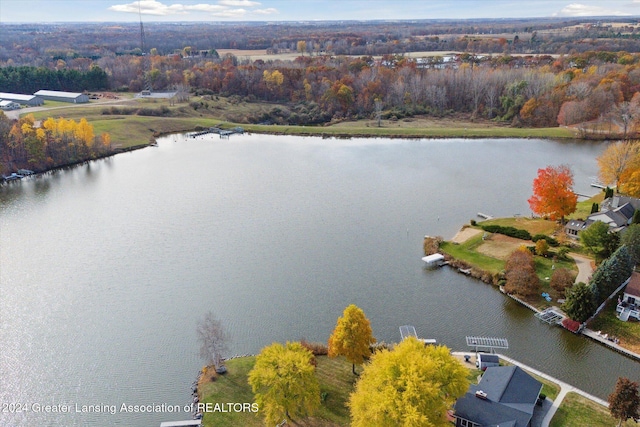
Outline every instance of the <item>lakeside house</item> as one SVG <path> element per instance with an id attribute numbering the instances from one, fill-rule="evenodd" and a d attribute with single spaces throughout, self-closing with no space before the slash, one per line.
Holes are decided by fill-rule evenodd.
<path id="1" fill-rule="evenodd" d="M 614 196 L 603 201 L 598 212 L 593 213 L 588 216 L 586 220 L 572 220 L 568 221 L 564 228 L 566 236 L 577 239 L 579 232 L 587 228 L 593 223 L 597 221 L 601 221 L 609 226 L 611 232 L 619 232 L 631 224 L 635 211 L 640 209 L 640 199 L 636 198 L 621 196 Z"/>
<path id="2" fill-rule="evenodd" d="M 515 366 L 488 367 L 477 385 L 471 385 L 468 392 L 455 403 L 454 407 L 455 427 L 505 426 L 514 427 L 529 427 L 542 389 L 542 384 L 519 367 Z"/>
<path id="3" fill-rule="evenodd" d="M 630 317 L 640 321 L 640 273 L 633 272 L 624 290 L 623 297 L 618 300 L 616 311 L 620 320 L 628 321 Z"/>

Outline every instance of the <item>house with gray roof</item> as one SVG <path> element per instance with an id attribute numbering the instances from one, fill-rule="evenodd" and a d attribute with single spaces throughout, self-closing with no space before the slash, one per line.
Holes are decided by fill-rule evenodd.
<path id="1" fill-rule="evenodd" d="M 507 427 L 530 427 L 535 407 L 542 389 L 542 384 L 517 366 L 488 367 L 478 385 L 470 385 L 469 391 L 454 404 L 455 427 L 492 427 L 496 426 Z"/>
<path id="2" fill-rule="evenodd" d="M 640 199 L 636 198 L 621 196 L 614 196 L 603 201 L 600 208 L 600 211 L 590 214 L 585 221 L 577 220 L 568 221 L 564 228 L 566 234 L 570 237 L 577 239 L 579 232 L 587 228 L 593 223 L 597 221 L 601 221 L 609 226 L 611 232 L 617 232 L 622 230 L 626 227 L 631 224 L 635 211 L 640 209 Z"/>

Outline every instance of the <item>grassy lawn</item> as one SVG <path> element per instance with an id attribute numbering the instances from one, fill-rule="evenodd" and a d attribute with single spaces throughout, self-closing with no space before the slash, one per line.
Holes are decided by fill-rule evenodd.
<path id="1" fill-rule="evenodd" d="M 553 221 L 538 218 L 518 217 L 510 217 L 508 218 L 499 218 L 487 220 L 480 223 L 482 225 L 491 225 L 508 226 L 528 231 L 533 236 L 537 234 L 542 234 L 551 235 L 559 229 L 559 224 Z"/>
<path id="2" fill-rule="evenodd" d="M 608 427 L 617 426 L 618 421 L 612 418 L 607 408 L 583 397 L 573 392 L 569 392 L 566 396 L 552 420 L 550 424 L 551 427 Z M 626 427 L 638 426 L 633 420 L 629 420 L 622 425 Z"/>
<path id="3" fill-rule="evenodd" d="M 618 338 L 622 346 L 632 351 L 640 353 L 640 322 L 632 320 L 624 322 L 617 318 L 615 310 L 617 303 L 616 299 L 612 299 L 607 305 L 603 311 L 593 321 L 589 323 L 588 327 L 593 330 L 602 332 Z"/>
<path id="4" fill-rule="evenodd" d="M 495 273 L 504 270 L 504 261 L 499 259 L 495 258 L 479 253 L 476 249 L 484 242 L 482 239 L 482 234 L 481 234 L 471 238 L 462 244 L 455 244 L 448 242 L 443 242 L 440 246 L 441 251 L 450 255 L 455 258 L 466 262 L 483 270 Z"/>
<path id="5" fill-rule="evenodd" d="M 344 426 L 349 424 L 349 412 L 345 404 L 357 378 L 351 373 L 351 364 L 341 357 L 331 359 L 326 356 L 318 356 L 316 373 L 320 383 L 321 393 L 326 393 L 326 398 L 313 418 L 302 420 L 297 420 L 297 425 L 306 426 Z M 248 373 L 252 368 L 255 362 L 255 357 L 246 357 L 229 360 L 226 364 L 229 372 L 222 376 L 218 376 L 216 380 L 200 386 L 201 403 L 253 403 L 253 394 L 248 383 Z M 230 426 L 263 426 L 264 422 L 259 412 L 255 413 L 214 412 L 205 414 L 202 425 L 211 427 Z"/>

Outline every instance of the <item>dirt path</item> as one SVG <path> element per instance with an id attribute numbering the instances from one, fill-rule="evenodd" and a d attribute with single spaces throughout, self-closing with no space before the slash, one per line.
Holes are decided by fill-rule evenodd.
<path id="1" fill-rule="evenodd" d="M 464 242 L 473 237 L 483 232 L 483 230 L 468 227 L 462 229 L 457 232 L 455 236 L 451 240 L 451 242 L 459 244 Z"/>

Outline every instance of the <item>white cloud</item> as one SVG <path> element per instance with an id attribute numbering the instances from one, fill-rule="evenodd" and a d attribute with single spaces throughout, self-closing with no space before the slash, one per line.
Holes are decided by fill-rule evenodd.
<path id="1" fill-rule="evenodd" d="M 219 4 L 226 6 L 237 7 L 251 7 L 260 5 L 261 3 L 255 1 L 247 0 L 219 0 Z"/>
<path id="2" fill-rule="evenodd" d="M 278 13 L 277 9 L 272 8 L 247 10 L 241 7 L 247 7 L 251 8 L 260 5 L 261 3 L 249 0 L 221 0 L 214 4 L 203 3 L 194 5 L 176 4 L 167 5 L 157 0 L 139 0 L 128 4 L 114 5 L 108 8 L 110 11 L 138 14 L 139 12 L 145 15 L 165 16 L 178 15 L 187 15 L 191 12 L 203 12 L 215 17 L 224 18 L 241 18 L 249 14 L 265 15 Z"/>
<path id="3" fill-rule="evenodd" d="M 279 13 L 277 9 L 273 8 L 269 8 L 265 9 L 257 9 L 252 12 L 256 14 L 263 15 L 277 14 Z"/>
<path id="4" fill-rule="evenodd" d="M 577 17 L 596 16 L 626 16 L 631 14 L 623 12 L 606 8 L 606 7 L 587 5 L 582 4 L 578 3 L 573 3 L 566 6 L 557 13 L 554 14 L 554 16 L 573 16 Z"/>
<path id="5" fill-rule="evenodd" d="M 212 16 L 223 18 L 240 18 L 246 15 L 247 11 L 244 9 L 227 9 L 219 12 L 213 13 L 212 12 Z"/>

